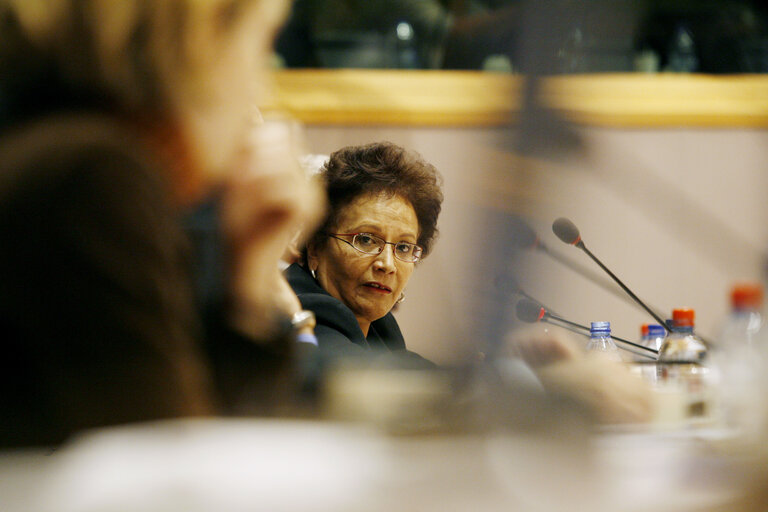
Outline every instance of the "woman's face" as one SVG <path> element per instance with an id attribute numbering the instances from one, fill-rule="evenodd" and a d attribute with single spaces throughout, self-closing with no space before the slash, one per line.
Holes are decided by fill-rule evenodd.
<path id="1" fill-rule="evenodd" d="M 344 241 L 329 237 L 326 245 L 319 251 L 309 250 L 309 265 L 316 273 L 319 283 L 332 296 L 340 300 L 352 310 L 366 334 L 369 323 L 384 316 L 391 310 L 403 291 L 414 269 L 414 263 L 400 261 L 394 257 L 394 245 L 387 244 L 379 255 L 362 254 Z M 398 195 L 393 196 L 365 194 L 352 201 L 341 213 L 338 224 L 333 229 L 333 233 L 370 233 L 390 242 L 403 242 L 416 243 L 419 235 L 417 216 L 410 202 Z M 351 241 L 351 237 L 344 238 Z"/>

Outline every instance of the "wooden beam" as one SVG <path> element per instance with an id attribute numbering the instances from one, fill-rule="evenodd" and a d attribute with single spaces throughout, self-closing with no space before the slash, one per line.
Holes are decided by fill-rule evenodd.
<path id="1" fill-rule="evenodd" d="M 444 126 L 498 126 L 512 123 L 519 108 L 519 98 L 524 79 L 518 75 L 463 71 L 333 70 L 285 70 L 274 73 L 274 96 L 263 108 L 283 111 L 308 124 Z M 719 76 L 674 74 L 636 74 L 573 75 L 553 77 L 542 80 L 540 96 L 543 103 L 559 110 L 577 124 L 622 127 L 768 127 L 768 75 Z"/>

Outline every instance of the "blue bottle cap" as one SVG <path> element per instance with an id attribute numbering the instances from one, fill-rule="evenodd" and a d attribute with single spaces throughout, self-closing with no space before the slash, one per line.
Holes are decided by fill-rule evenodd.
<path id="1" fill-rule="evenodd" d="M 649 337 L 655 338 L 658 337 L 664 337 L 666 334 L 666 330 L 663 326 L 656 324 L 649 324 Z"/>
<path id="2" fill-rule="evenodd" d="M 606 321 L 601 321 L 597 322 L 591 322 L 591 326 L 590 333 L 593 336 L 597 335 L 602 336 L 609 336 L 611 331 L 610 326 L 610 322 Z"/>

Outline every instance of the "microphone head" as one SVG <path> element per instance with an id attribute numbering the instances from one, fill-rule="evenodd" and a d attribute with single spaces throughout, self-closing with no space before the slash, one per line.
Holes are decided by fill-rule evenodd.
<path id="1" fill-rule="evenodd" d="M 577 245 L 581 240 L 579 230 L 573 222 L 566 218 L 561 217 L 555 220 L 552 226 L 554 234 L 562 241 L 568 244 Z"/>
<path id="2" fill-rule="evenodd" d="M 538 322 L 546 316 L 546 309 L 540 304 L 532 300 L 523 298 L 516 304 L 516 313 L 519 320 L 529 323 L 534 323 Z"/>
<path id="3" fill-rule="evenodd" d="M 540 243 L 538 236 L 522 216 L 514 215 L 509 219 L 509 224 L 512 246 L 518 249 L 527 249 L 536 248 Z"/>

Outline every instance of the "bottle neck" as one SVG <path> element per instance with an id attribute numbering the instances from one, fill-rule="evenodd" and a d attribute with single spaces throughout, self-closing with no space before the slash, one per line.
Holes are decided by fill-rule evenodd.
<path id="1" fill-rule="evenodd" d="M 733 306 L 731 312 L 735 315 L 740 315 L 759 314 L 761 309 L 755 307 L 747 306 L 743 306 L 739 307 Z"/>

